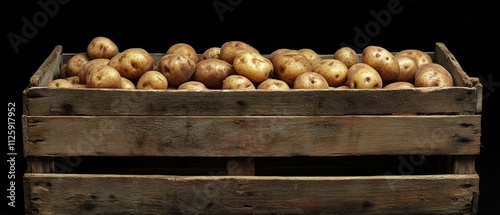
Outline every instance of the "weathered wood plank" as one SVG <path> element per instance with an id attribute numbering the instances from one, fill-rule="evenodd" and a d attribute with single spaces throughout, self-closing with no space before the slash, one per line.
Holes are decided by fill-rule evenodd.
<path id="1" fill-rule="evenodd" d="M 453 78 L 455 86 L 469 87 L 473 87 L 474 83 L 460 65 L 453 54 L 449 50 L 444 43 L 437 42 L 435 46 L 435 62 L 441 65 L 447 69 L 451 74 Z"/>
<path id="2" fill-rule="evenodd" d="M 62 45 L 57 45 L 50 54 L 30 78 L 28 87 L 46 86 L 49 82 L 59 77 L 60 67 L 62 60 L 63 49 Z"/>
<path id="3" fill-rule="evenodd" d="M 213 90 L 207 91 L 147 90 L 87 89 L 66 89 L 32 88 L 25 91 L 27 111 L 31 116 L 65 115 L 163 115 L 189 115 L 193 116 L 242 115 L 249 116 L 253 115 L 270 116 L 293 115 L 301 116 L 308 115 L 328 115 L 407 114 L 474 114 L 478 112 L 477 101 L 478 97 L 476 87 L 452 87 L 448 88 L 427 88 L 380 90 L 359 89 L 337 90 L 304 90 L 298 89 L 286 91 L 263 91 Z"/>
<path id="4" fill-rule="evenodd" d="M 155 175 L 145 176 L 121 175 L 42 174 L 33 174 L 27 173 L 24 178 L 28 192 L 26 208 L 28 213 L 41 214 L 207 214 L 381 214 L 471 214 L 474 193 L 478 193 L 479 179 L 477 174 L 471 174 L 411 176 L 319 177 L 270 177 L 248 176 L 169 176 Z"/>
<path id="5" fill-rule="evenodd" d="M 452 116 L 440 115 L 438 116 L 325 116 L 321 117 L 277 116 L 268 117 L 262 116 L 205 117 L 173 116 L 124 116 L 120 117 L 65 116 L 41 117 L 27 116 L 28 130 L 25 156 L 207 156 L 244 157 L 267 156 L 331 156 L 354 155 L 388 155 L 411 154 L 448 155 L 478 155 L 480 151 L 481 115 L 462 115 Z"/>

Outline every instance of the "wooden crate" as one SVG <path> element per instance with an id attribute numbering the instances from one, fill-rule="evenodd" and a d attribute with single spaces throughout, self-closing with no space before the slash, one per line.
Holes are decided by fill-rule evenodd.
<path id="1" fill-rule="evenodd" d="M 63 53 L 62 46 L 57 46 L 31 78 L 30 85 L 24 90 L 23 142 L 28 168 L 24 176 L 26 214 L 330 214 L 477 214 L 479 191 L 479 177 L 475 170 L 474 159 L 480 152 L 482 86 L 477 78 L 468 76 L 451 53 L 443 43 L 436 43 L 435 52 L 429 52 L 434 61 L 451 71 L 456 87 L 382 90 L 314 90 L 258 91 L 216 90 L 205 91 L 86 89 L 49 89 L 44 86 L 59 75 L 59 66 L 71 57 L 72 53 Z M 157 60 L 162 54 L 153 54 Z"/>

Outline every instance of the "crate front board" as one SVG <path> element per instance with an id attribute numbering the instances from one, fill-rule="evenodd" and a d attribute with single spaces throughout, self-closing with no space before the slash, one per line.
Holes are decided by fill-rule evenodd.
<path id="1" fill-rule="evenodd" d="M 51 89 L 44 87 L 49 81 L 58 77 L 60 65 L 73 55 L 62 53 L 62 46 L 57 46 L 32 77 L 24 93 L 23 137 L 24 154 L 28 161 L 28 170 L 24 177 L 27 214 L 45 213 L 66 214 L 90 213 L 151 214 L 175 213 L 184 214 L 208 213 L 213 214 L 248 214 L 271 213 L 300 214 L 332 213 L 357 214 L 476 214 L 479 191 L 479 179 L 474 166 L 474 157 L 480 153 L 482 87 L 478 79 L 467 75 L 443 43 L 436 43 L 436 50 L 430 54 L 434 61 L 448 69 L 454 78 L 455 87 L 382 90 L 310 90 L 264 91 L 214 90 L 204 91 L 89 89 Z M 260 175 L 269 164 L 255 164 L 266 159 L 306 158 L 348 159 L 352 163 L 364 158 L 377 159 L 381 156 L 399 157 L 404 155 L 441 156 L 430 166 L 441 166 L 438 171 L 414 175 L 397 174 L 321 175 L 307 177 L 290 175 L 284 176 Z M 169 158 L 201 160 L 219 158 L 228 163 L 223 168 L 224 175 L 188 175 L 167 173 L 174 166 L 156 167 L 147 174 L 132 171 L 118 172 L 99 170 L 83 173 L 60 170 L 71 165 L 70 158 L 142 159 Z M 152 54 L 157 60 L 162 54 Z M 183 167 L 183 173 L 193 170 Z"/>

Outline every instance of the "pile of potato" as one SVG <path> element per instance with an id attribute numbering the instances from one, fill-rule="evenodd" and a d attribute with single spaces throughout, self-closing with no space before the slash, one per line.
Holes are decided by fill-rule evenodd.
<path id="1" fill-rule="evenodd" d="M 321 56 L 311 49 L 305 48 L 299 50 L 283 48 L 266 55 L 262 54 L 254 47 L 242 41 L 227 41 L 219 47 L 212 47 L 199 54 L 191 45 L 184 43 L 177 43 L 168 48 L 164 55 L 156 61 L 150 53 L 142 48 L 131 48 L 121 51 L 110 38 L 99 36 L 90 41 L 85 52 L 75 54 L 60 67 L 60 77 L 50 82 L 47 87 L 66 88 L 103 88 L 126 89 L 185 90 L 231 89 L 246 90 L 333 89 L 382 89 L 428 87 L 449 87 L 454 85 L 451 74 L 441 65 L 433 62 L 427 53 L 414 49 L 408 49 L 393 53 L 380 46 L 367 46 L 359 56 L 353 49 L 347 47 L 338 48 L 333 54 Z"/>

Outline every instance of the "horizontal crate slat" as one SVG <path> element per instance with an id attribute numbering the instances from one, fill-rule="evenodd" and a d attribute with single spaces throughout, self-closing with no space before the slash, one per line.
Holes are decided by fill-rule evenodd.
<path id="1" fill-rule="evenodd" d="M 103 174 L 99 175 L 65 174 L 37 174 L 27 173 L 24 178 L 26 184 L 28 212 L 34 213 L 39 212 L 46 214 L 218 214 L 316 214 L 321 213 L 338 214 L 457 214 L 473 214 L 472 203 L 479 186 L 477 174 L 436 175 L 424 176 L 405 176 L 325 177 L 274 177 L 244 176 L 170 176 L 152 175 L 148 176 Z"/>
<path id="2" fill-rule="evenodd" d="M 210 156 L 320 156 L 417 154 L 472 155 L 479 154 L 480 148 L 481 115 L 438 115 L 434 116 L 280 116 L 267 117 L 263 116 L 236 116 L 230 117 L 202 116 L 101 116 L 97 117 L 85 116 L 23 117 L 27 122 L 25 145 L 25 156 Z"/>
<path id="3" fill-rule="evenodd" d="M 339 115 L 396 114 L 400 113 L 423 114 L 474 114 L 478 111 L 477 102 L 478 97 L 476 88 L 470 87 L 452 87 L 448 88 L 424 88 L 392 90 L 301 90 L 279 91 L 248 91 L 228 90 L 194 91 L 160 90 L 153 91 L 148 90 L 78 89 L 65 89 L 31 88 L 24 93 L 27 104 L 27 115 L 36 116 L 59 115 L 163 115 L 208 116 L 223 115 L 227 116 L 238 115 L 255 115 L 268 116 L 291 115 Z"/>

